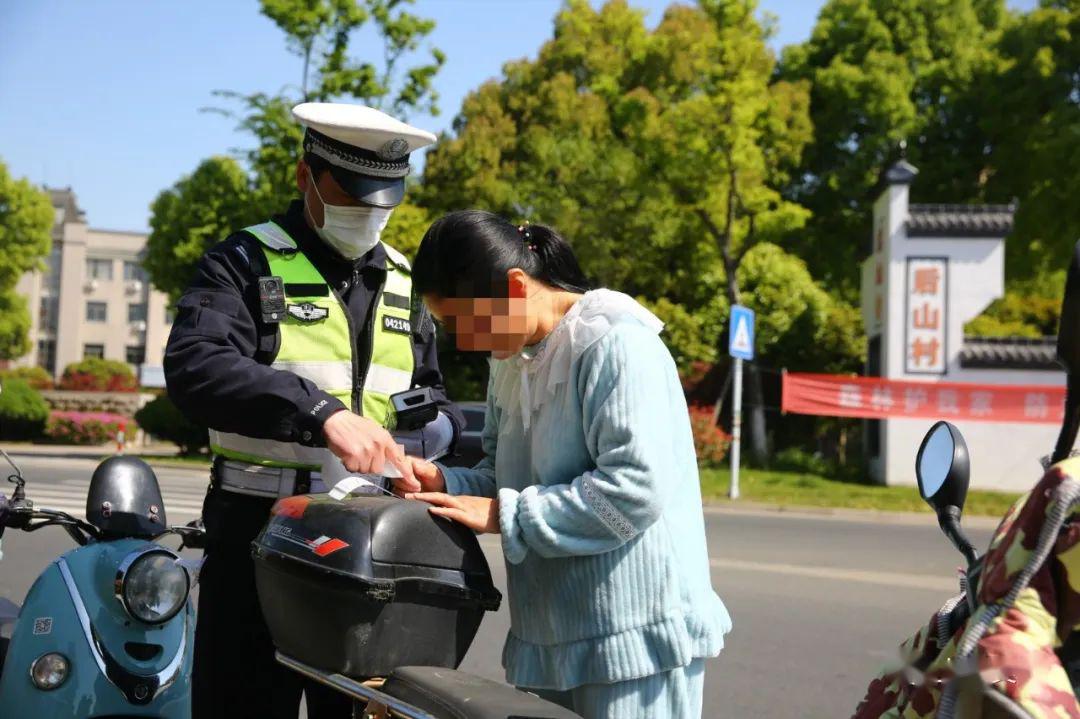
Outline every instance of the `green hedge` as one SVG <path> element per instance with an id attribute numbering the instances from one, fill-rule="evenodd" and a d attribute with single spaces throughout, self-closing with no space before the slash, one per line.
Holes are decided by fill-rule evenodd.
<path id="1" fill-rule="evenodd" d="M 177 444 L 183 454 L 194 454 L 209 444 L 207 429 L 188 420 L 164 393 L 136 412 L 135 420 L 144 431 L 156 437 Z"/>
<path id="2" fill-rule="evenodd" d="M 4 381 L 0 390 L 0 439 L 11 440 L 28 440 L 40 437 L 43 432 L 49 416 L 49 408 L 42 396 L 23 379 L 9 379 Z"/>

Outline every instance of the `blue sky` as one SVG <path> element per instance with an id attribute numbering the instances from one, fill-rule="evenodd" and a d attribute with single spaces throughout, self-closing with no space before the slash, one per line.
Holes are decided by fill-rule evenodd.
<path id="1" fill-rule="evenodd" d="M 145 231 L 152 199 L 206 157 L 249 145 L 251 139 L 235 130 L 233 121 L 199 109 L 220 103 L 212 96 L 213 89 L 276 92 L 286 85 L 299 85 L 300 61 L 287 52 L 282 33 L 259 13 L 257 0 L 93 0 L 13 0 L 0 2 L 0 158 L 14 175 L 54 187 L 72 186 L 93 227 Z M 437 118 L 413 116 L 414 124 L 436 132 L 448 128 L 465 95 L 485 80 L 499 75 L 503 62 L 534 54 L 552 32 L 552 20 L 562 0 L 417 0 L 413 11 L 438 22 L 429 43 L 447 52 L 448 61 L 436 79 L 443 113 Z M 811 30 L 821 0 L 761 0 L 761 8 L 780 18 L 775 47 L 803 40 Z M 354 57 L 379 57 L 371 37 L 363 32 L 353 42 Z M 647 9 L 650 22 L 655 23 L 670 0 L 631 0 L 633 5 Z M 1030 8 L 1036 0 L 1009 0 L 1012 7 Z"/>

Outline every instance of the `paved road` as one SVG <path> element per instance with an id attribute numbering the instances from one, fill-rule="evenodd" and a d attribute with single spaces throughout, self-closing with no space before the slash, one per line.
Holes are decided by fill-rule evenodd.
<path id="1" fill-rule="evenodd" d="M 941 536 L 930 516 L 906 522 L 708 509 L 706 518 L 714 584 L 734 617 L 735 628 L 721 657 L 710 662 L 706 682 L 706 717 L 822 719 L 849 716 L 878 665 L 893 658 L 898 644 L 954 592 L 953 571 L 961 560 Z M 30 536 L 9 532 L 4 539 L 4 559 L 0 567 L 0 594 L 18 600 L 48 561 L 71 546 L 65 534 L 46 530 Z M 31 482 L 27 493 L 41 504 L 80 512 L 92 461 L 34 458 L 19 461 Z M 160 473 L 170 523 L 186 521 L 197 513 L 206 477 L 192 470 L 162 469 Z M 463 668 L 495 679 L 501 678 L 499 655 L 509 621 L 505 610 L 487 618 Z M 499 587 L 506 585 L 496 536 L 481 538 Z M 984 527 L 970 532 L 976 546 L 986 546 L 990 532 Z"/>

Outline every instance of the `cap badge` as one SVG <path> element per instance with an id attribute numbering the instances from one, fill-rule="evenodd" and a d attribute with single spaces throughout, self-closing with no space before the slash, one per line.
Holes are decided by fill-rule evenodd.
<path id="1" fill-rule="evenodd" d="M 395 138 L 384 143 L 380 149 L 376 153 L 379 158 L 385 161 L 397 161 L 409 153 L 409 142 L 403 138 Z"/>

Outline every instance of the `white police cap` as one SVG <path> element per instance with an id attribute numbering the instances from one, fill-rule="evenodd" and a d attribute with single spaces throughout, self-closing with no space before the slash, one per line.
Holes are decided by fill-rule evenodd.
<path id="1" fill-rule="evenodd" d="M 342 103 L 303 103 L 292 108 L 293 117 L 306 127 L 303 150 L 324 160 L 338 184 L 354 198 L 375 206 L 390 207 L 400 204 L 404 194 L 404 179 L 409 173 L 409 154 L 414 151 L 434 143 L 437 139 L 432 133 L 413 127 L 371 107 Z"/>

